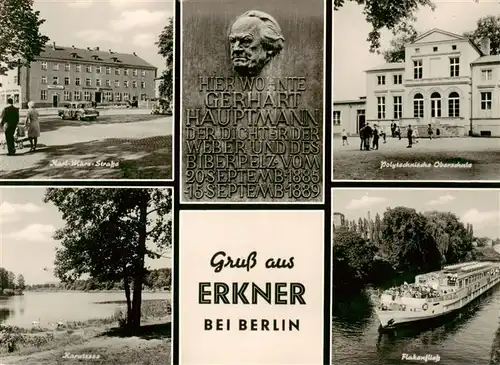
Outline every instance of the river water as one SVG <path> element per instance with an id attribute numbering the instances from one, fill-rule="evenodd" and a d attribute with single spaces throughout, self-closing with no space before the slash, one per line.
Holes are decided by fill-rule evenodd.
<path id="1" fill-rule="evenodd" d="M 417 361 L 402 360 L 402 354 L 422 356 L 429 355 L 439 355 L 440 359 L 437 363 L 441 365 L 489 365 L 492 348 L 499 325 L 500 303 L 500 285 L 496 287 L 455 314 L 430 323 L 415 325 L 386 333 L 378 333 L 379 323 L 370 300 L 375 291 L 368 288 L 359 293 L 352 295 L 336 296 L 333 303 L 333 339 L 332 362 L 336 365 L 381 365 L 404 364 L 425 364 L 423 360 Z M 428 361 L 427 364 L 436 362 Z"/>
<path id="2" fill-rule="evenodd" d="M 125 301 L 125 294 L 121 292 L 114 292 L 110 293 L 100 292 L 93 293 L 89 292 L 25 292 L 23 296 L 0 297 L 0 324 L 7 325 L 12 325 L 22 327 L 31 327 L 34 321 L 39 321 L 41 327 L 48 327 L 50 323 L 78 321 L 107 318 L 113 315 L 116 309 L 125 306 L 125 303 L 107 303 L 105 302 Z M 171 296 L 169 292 L 161 292 L 149 293 L 145 292 L 142 294 L 143 300 L 160 299 L 169 300 Z"/>

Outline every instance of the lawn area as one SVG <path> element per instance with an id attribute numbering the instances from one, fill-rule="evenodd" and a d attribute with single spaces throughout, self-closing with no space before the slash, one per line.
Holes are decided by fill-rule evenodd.
<path id="1" fill-rule="evenodd" d="M 418 143 L 411 148 L 407 148 L 407 139 L 400 140 L 389 137 L 385 145 L 381 139 L 379 150 L 359 151 L 360 137 L 351 137 L 349 140 L 350 146 L 342 146 L 341 138 L 333 138 L 333 180 L 340 180 L 496 180 L 500 180 L 500 139 L 494 138 L 444 138 L 431 140 L 425 139 L 419 139 Z M 409 167 L 397 164 L 419 163 L 422 167 Z M 450 164 L 456 167 L 440 167 L 438 163 Z M 466 166 L 467 163 L 470 167 L 466 168 L 457 166 Z"/>

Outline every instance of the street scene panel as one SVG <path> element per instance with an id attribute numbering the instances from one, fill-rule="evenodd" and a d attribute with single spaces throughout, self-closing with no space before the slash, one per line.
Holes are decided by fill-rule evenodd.
<path id="1" fill-rule="evenodd" d="M 20 1 L 6 0 L 0 8 L 3 18 L 10 19 L 0 25 L 3 48 L 0 55 L 0 107 L 2 111 L 0 165 L 0 179 L 172 179 L 172 104 L 173 34 L 173 3 L 108 1 L 63 2 L 22 0 L 25 5 L 16 17 L 11 14 Z"/>
<path id="2" fill-rule="evenodd" d="M 76 362 L 151 365 L 170 364 L 172 297 L 171 293 L 172 261 L 172 190 L 159 188 L 13 188 L 2 187 L 0 191 L 0 238 L 2 245 L 0 268 L 0 356 L 4 364 L 46 365 Z"/>
<path id="3" fill-rule="evenodd" d="M 324 47 L 324 5 L 322 0 L 302 1 L 258 1 L 250 2 L 238 0 L 227 2 L 206 0 L 182 2 L 183 16 L 182 73 L 182 200 L 188 202 L 321 202 L 323 198 L 323 71 Z"/>
<path id="4" fill-rule="evenodd" d="M 442 189 L 336 189 L 332 191 L 333 264 L 332 364 L 402 364 L 414 362 L 453 364 L 485 364 L 496 365 L 500 363 L 500 323 L 498 319 L 500 302 L 500 190 Z"/>
<path id="5" fill-rule="evenodd" d="M 334 12 L 334 100 L 332 120 L 333 126 L 333 180 L 498 180 L 500 165 L 500 86 L 500 19 L 497 15 L 499 8 L 496 2 L 471 2 L 462 3 L 436 2 L 434 11 L 429 7 L 420 7 L 405 15 L 413 15 L 416 20 L 400 19 L 388 9 L 383 10 L 396 24 L 384 27 L 373 35 L 372 26 L 362 13 L 362 7 L 350 1 Z M 352 23 L 361 24 L 353 30 Z"/>

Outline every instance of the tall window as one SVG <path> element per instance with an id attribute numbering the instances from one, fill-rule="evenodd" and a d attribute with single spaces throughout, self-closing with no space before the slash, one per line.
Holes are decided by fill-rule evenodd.
<path id="1" fill-rule="evenodd" d="M 414 112 L 414 114 L 413 112 L 415 118 L 423 118 L 424 116 L 424 99 L 422 94 L 419 93 L 414 96 L 413 104 Z"/>
<path id="2" fill-rule="evenodd" d="M 385 97 L 377 97 L 378 113 L 378 119 L 385 119 Z"/>
<path id="3" fill-rule="evenodd" d="M 115 80 L 114 85 L 115 87 L 119 87 L 120 85 L 120 81 L 119 80 Z"/>
<path id="4" fill-rule="evenodd" d="M 41 100 L 47 100 L 47 90 L 41 90 Z"/>
<path id="5" fill-rule="evenodd" d="M 70 85 L 70 78 L 69 77 L 65 77 L 64 80 L 64 84 L 66 85 Z"/>
<path id="6" fill-rule="evenodd" d="M 492 92 L 481 92 L 481 110 L 491 110 L 492 104 Z"/>
<path id="7" fill-rule="evenodd" d="M 110 87 L 111 85 L 111 81 L 109 80 L 105 80 L 105 83 L 106 87 Z"/>
<path id="8" fill-rule="evenodd" d="M 144 78 L 146 75 L 146 71 L 144 70 L 143 71 L 142 69 L 141 74 Z"/>
<path id="9" fill-rule="evenodd" d="M 115 68 L 115 75 L 120 75 L 120 69 L 119 68 Z"/>
<path id="10" fill-rule="evenodd" d="M 76 65 L 76 72 L 81 72 L 81 65 Z"/>
<path id="11" fill-rule="evenodd" d="M 398 119 L 402 118 L 402 96 L 394 96 L 393 100 L 394 104 L 394 119 Z"/>
<path id="12" fill-rule="evenodd" d="M 59 83 L 59 79 L 56 75 L 55 77 L 54 75 L 52 83 L 54 85 L 58 85 Z"/>
<path id="13" fill-rule="evenodd" d="M 47 64 L 47 62 L 43 61 L 41 63 L 41 68 L 42 70 L 46 70 L 48 69 Z"/>
<path id="14" fill-rule="evenodd" d="M 96 66 L 96 73 L 101 73 L 101 66 Z"/>
<path id="15" fill-rule="evenodd" d="M 130 81 L 126 80 L 124 82 L 124 87 L 127 88 L 129 87 L 129 82 Z"/>
<path id="16" fill-rule="evenodd" d="M 43 84 L 47 84 L 47 76 L 42 76 L 41 79 L 41 83 Z"/>
<path id="17" fill-rule="evenodd" d="M 482 80 L 483 81 L 488 81 L 492 80 L 492 71 L 491 69 L 487 69 L 485 70 L 481 70 Z"/>
<path id="18" fill-rule="evenodd" d="M 402 74 L 400 74 L 392 76 L 394 77 L 394 84 L 402 84 Z"/>
<path id="19" fill-rule="evenodd" d="M 132 81 L 132 86 L 133 88 L 137 88 L 137 81 L 133 80 L 135 81 Z"/>
<path id="20" fill-rule="evenodd" d="M 91 101 L 91 97 L 90 92 L 86 91 L 84 93 L 84 101 Z"/>
<path id="21" fill-rule="evenodd" d="M 422 79 L 423 77 L 423 61 L 421 60 L 415 60 L 417 61 L 413 61 L 414 67 L 414 79 Z"/>
<path id="22" fill-rule="evenodd" d="M 67 101 L 71 101 L 71 91 L 66 91 L 68 90 L 64 91 L 64 100 Z"/>
<path id="23" fill-rule="evenodd" d="M 128 76 L 129 74 L 129 69 L 124 69 L 124 75 Z"/>
<path id="24" fill-rule="evenodd" d="M 107 67 L 106 70 L 106 74 L 111 74 L 111 67 Z"/>
<path id="25" fill-rule="evenodd" d="M 459 58 L 457 57 L 452 57 L 454 58 L 450 58 L 450 77 L 458 77 L 459 75 Z"/>
<path id="26" fill-rule="evenodd" d="M 96 86 L 99 87 L 101 86 L 101 79 L 96 79 Z"/>
<path id="27" fill-rule="evenodd" d="M 435 92 L 431 94 L 431 117 L 441 117 L 441 96 L 439 93 Z"/>
<path id="28" fill-rule="evenodd" d="M 146 88 L 146 84 L 145 81 L 141 81 L 141 87 L 142 89 Z"/>
<path id="29" fill-rule="evenodd" d="M 457 92 L 452 92 L 449 94 L 448 103 L 448 116 L 451 117 L 459 117 L 460 115 L 460 100 L 459 96 Z"/>
<path id="30" fill-rule="evenodd" d="M 87 86 L 91 86 L 91 79 L 89 78 L 88 77 L 85 81 L 85 85 Z"/>
<path id="31" fill-rule="evenodd" d="M 333 125 L 340 125 L 341 123 L 341 112 L 339 111 L 333 111 Z"/>
<path id="32" fill-rule="evenodd" d="M 133 76 L 137 76 L 138 75 L 138 71 L 139 70 L 135 69 L 133 71 Z"/>
<path id="33" fill-rule="evenodd" d="M 377 81 L 378 85 L 385 85 L 385 75 L 381 75 L 377 76 Z"/>
<path id="34" fill-rule="evenodd" d="M 58 71 L 59 69 L 59 64 L 58 63 L 54 63 L 53 65 L 53 69 L 54 71 Z"/>
<path id="35" fill-rule="evenodd" d="M 115 95 L 115 101 L 119 102 L 120 100 L 121 102 L 121 94 L 120 92 L 116 92 Z"/>
<path id="36" fill-rule="evenodd" d="M 74 100 L 77 101 L 81 101 L 81 91 L 74 91 Z"/>
<path id="37" fill-rule="evenodd" d="M 76 86 L 80 86 L 81 84 L 81 79 L 78 77 L 76 77 L 75 80 L 75 84 Z"/>
<path id="38" fill-rule="evenodd" d="M 91 73 L 92 71 L 92 66 L 88 65 L 86 67 L 86 71 L 87 73 Z"/>
<path id="39" fill-rule="evenodd" d="M 129 99 L 129 93 L 124 93 L 123 96 L 124 101 L 128 101 Z"/>

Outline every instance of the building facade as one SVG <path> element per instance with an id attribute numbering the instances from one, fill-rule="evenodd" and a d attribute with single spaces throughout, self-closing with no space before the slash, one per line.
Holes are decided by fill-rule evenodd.
<path id="1" fill-rule="evenodd" d="M 96 102 L 101 105 L 121 105 L 134 100 L 145 101 L 155 97 L 155 83 L 157 68 L 147 62 L 135 54 L 118 53 L 111 50 L 101 51 L 99 47 L 83 49 L 72 47 L 61 47 L 54 43 L 48 47 L 27 67 L 22 66 L 10 71 L 0 79 L 0 104 L 5 104 L 8 97 L 12 97 L 16 103 L 25 108 L 28 101 L 34 101 L 38 107 L 57 107 L 72 102 Z"/>
<path id="2" fill-rule="evenodd" d="M 405 46 L 405 61 L 400 63 L 389 63 L 366 71 L 366 100 L 365 121 L 387 130 L 392 122 L 397 123 L 403 131 L 409 125 L 418 129 L 421 136 L 427 135 L 427 127 L 430 123 L 434 130 L 439 130 L 441 136 L 500 136 L 500 55 L 490 55 L 489 44 L 487 38 L 479 47 L 471 42 L 469 38 L 437 29 L 433 29 L 421 35 L 412 43 Z M 345 129 L 352 134 L 359 131 L 359 118 L 351 117 L 341 117 L 342 124 L 333 128 L 339 130 Z M 349 103 L 351 108 L 356 107 L 352 102 L 336 102 L 334 106 L 334 119 L 336 111 L 347 116 L 347 112 L 343 111 Z"/>
<path id="3" fill-rule="evenodd" d="M 340 135 L 344 129 L 348 135 L 356 135 L 365 124 L 365 118 L 366 100 L 364 97 L 357 100 L 352 100 L 338 101 L 333 103 L 333 126 L 332 130 L 334 135 Z"/>

